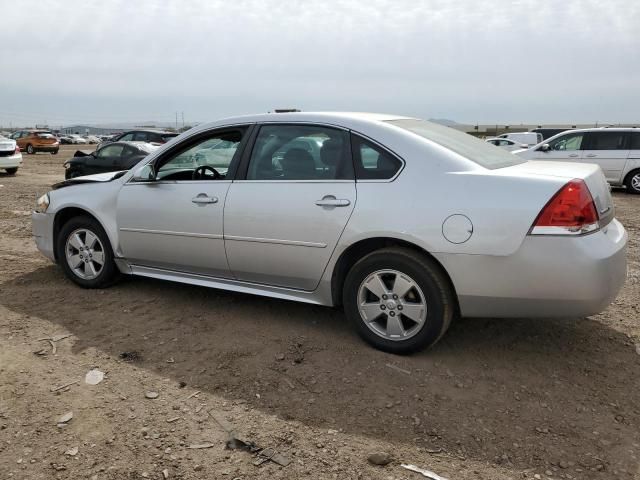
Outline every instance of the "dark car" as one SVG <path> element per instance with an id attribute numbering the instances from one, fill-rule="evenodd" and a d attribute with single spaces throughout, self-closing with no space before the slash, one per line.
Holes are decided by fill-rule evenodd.
<path id="1" fill-rule="evenodd" d="M 132 130 L 114 136 L 107 140 L 103 140 L 100 144 L 100 146 L 107 145 L 105 144 L 121 141 L 129 141 L 144 142 L 162 144 L 179 135 L 178 133 L 174 132 L 154 130 Z"/>
<path id="2" fill-rule="evenodd" d="M 101 146 L 94 152 L 89 152 L 78 150 L 72 159 L 64 163 L 65 171 L 65 179 L 75 178 L 81 176 L 130 169 L 159 146 L 143 142 L 115 142 Z"/>

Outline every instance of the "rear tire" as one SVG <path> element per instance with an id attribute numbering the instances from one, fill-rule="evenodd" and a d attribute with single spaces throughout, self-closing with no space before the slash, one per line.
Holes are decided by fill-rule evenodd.
<path id="1" fill-rule="evenodd" d="M 347 316 L 363 339 L 376 348 L 390 353 L 405 354 L 428 348 L 436 343 L 445 333 L 453 319 L 455 308 L 455 296 L 448 279 L 438 264 L 427 256 L 406 248 L 393 247 L 375 251 L 360 259 L 351 269 L 347 275 L 343 290 L 344 308 Z M 374 290 L 378 291 L 379 295 L 374 294 Z"/>
<path id="2" fill-rule="evenodd" d="M 27 153 L 31 155 L 36 153 L 35 152 L 34 147 L 30 144 L 28 144 L 26 148 Z"/>
<path id="3" fill-rule="evenodd" d="M 625 184 L 628 193 L 636 194 L 640 194 L 640 169 L 638 169 L 630 172 L 627 176 L 625 180 Z"/>
<path id="4" fill-rule="evenodd" d="M 11 175 L 15 175 L 17 173 L 18 169 L 19 168 L 8 168 L 4 170 L 6 170 L 7 174 Z"/>
<path id="5" fill-rule="evenodd" d="M 57 258 L 67 277 L 75 283 L 84 288 L 104 288 L 113 284 L 119 278 L 119 272 L 115 264 L 113 253 L 109 239 L 101 225 L 93 218 L 85 216 L 80 216 L 73 218 L 63 225 L 56 240 Z"/>

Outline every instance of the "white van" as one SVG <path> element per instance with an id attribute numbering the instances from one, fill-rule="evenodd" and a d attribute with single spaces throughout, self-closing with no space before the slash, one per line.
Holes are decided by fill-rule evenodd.
<path id="1" fill-rule="evenodd" d="M 532 148 L 515 151 L 513 153 L 527 160 L 544 160 L 568 162 L 594 163 L 600 166 L 608 182 L 614 186 L 625 186 L 630 193 L 640 194 L 640 128 L 592 128 L 591 129 L 569 130 L 548 139 Z"/>
<path id="2" fill-rule="evenodd" d="M 517 132 L 513 133 L 506 133 L 498 136 L 497 138 L 504 138 L 512 140 L 517 143 L 521 144 L 525 144 L 529 146 L 537 145 L 539 143 L 543 141 L 543 137 L 541 133 L 537 132 Z"/>

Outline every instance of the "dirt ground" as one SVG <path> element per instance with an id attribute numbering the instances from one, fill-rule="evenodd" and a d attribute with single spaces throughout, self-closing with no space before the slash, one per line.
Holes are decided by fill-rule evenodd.
<path id="1" fill-rule="evenodd" d="M 38 253 L 31 238 L 30 211 L 36 198 L 63 177 L 62 163 L 76 148 L 67 145 L 58 155 L 24 155 L 25 165 L 14 177 L 0 173 L 0 479 L 28 479 L 172 479 L 334 478 L 341 479 L 424 479 L 400 466 L 404 462 L 431 470 L 449 479 L 485 479 L 554 478 L 581 479 L 640 478 L 640 197 L 614 192 L 617 215 L 629 231 L 629 278 L 617 301 L 603 313 L 592 318 L 561 320 L 458 320 L 435 349 L 404 358 L 371 350 L 348 328 L 342 311 L 134 277 L 105 290 L 82 290 L 64 278 L 62 271 Z M 251 453 L 223 448 L 232 428 L 238 437 L 278 451 L 292 460 L 286 468 L 269 461 L 256 467 Z M 368 464 L 367 455 L 380 451 L 394 458 L 386 467 Z M 107 374 L 103 382 L 93 386 L 85 383 L 85 374 L 94 367 Z M 57 426 L 60 417 L 71 410 L 73 419 Z M 71 334 L 53 343 L 57 352 L 45 338 Z M 153 390 L 158 398 L 145 398 Z"/>

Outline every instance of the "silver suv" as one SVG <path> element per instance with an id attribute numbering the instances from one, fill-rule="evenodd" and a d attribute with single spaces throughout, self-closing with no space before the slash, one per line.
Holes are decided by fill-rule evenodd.
<path id="1" fill-rule="evenodd" d="M 546 160 L 572 162 L 591 163 L 599 165 L 602 169 L 608 182 L 614 186 L 625 186 L 630 193 L 640 194 L 640 128 L 593 128 L 587 129 L 565 131 L 529 149 L 512 152 L 521 157 L 530 160 Z"/>

